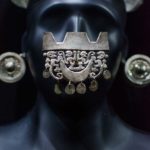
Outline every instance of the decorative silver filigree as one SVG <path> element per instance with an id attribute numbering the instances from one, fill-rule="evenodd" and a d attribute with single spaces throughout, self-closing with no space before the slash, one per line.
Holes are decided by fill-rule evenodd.
<path id="1" fill-rule="evenodd" d="M 107 64 L 106 64 L 108 56 L 104 51 L 83 51 L 77 50 L 71 51 L 67 50 L 65 51 L 53 51 L 45 52 L 44 55 L 46 58 L 46 62 L 45 66 L 46 70 L 49 70 L 51 76 L 57 80 L 61 80 L 61 79 L 65 78 L 70 81 L 75 82 L 80 82 L 85 80 L 88 78 L 96 79 L 96 78 L 102 74 L 105 69 L 107 69 Z"/>
<path id="2" fill-rule="evenodd" d="M 88 37 L 86 33 L 82 32 L 76 32 L 74 33 L 67 33 L 63 42 L 56 42 L 52 34 L 53 33 L 45 33 L 45 35 L 43 39 L 43 43 L 44 57 L 46 58 L 45 69 L 49 71 L 50 74 L 54 79 L 59 80 L 66 79 L 74 83 L 81 82 L 87 79 L 88 78 L 95 79 L 101 75 L 107 68 L 107 62 L 109 46 L 108 41 L 108 36 L 106 32 L 100 33 L 98 38 L 96 42 L 91 42 Z"/>
<path id="3" fill-rule="evenodd" d="M 65 37 L 63 42 L 56 42 L 53 36 L 53 34 L 48 32 L 44 34 L 43 41 L 43 54 L 45 58 L 45 70 L 43 73 L 44 78 L 48 78 L 50 74 L 50 76 L 59 81 L 59 80 L 66 79 L 69 83 L 65 89 L 65 92 L 70 95 L 75 93 L 75 83 L 79 83 L 76 88 L 76 92 L 80 94 L 84 94 L 86 91 L 86 87 L 84 83 L 82 82 L 89 78 L 95 81 L 95 79 L 101 75 L 105 78 L 103 79 L 108 79 L 111 75 L 108 69 L 107 63 L 109 51 L 108 36 L 107 32 L 104 32 L 100 33 L 96 42 L 90 41 L 86 33 L 82 32 L 75 32 L 67 33 Z M 98 87 L 92 84 L 91 88 L 94 88 L 91 90 L 96 91 Z"/>

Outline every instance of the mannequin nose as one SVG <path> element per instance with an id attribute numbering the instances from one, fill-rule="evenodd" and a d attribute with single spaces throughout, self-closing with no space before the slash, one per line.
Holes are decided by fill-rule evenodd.
<path id="1" fill-rule="evenodd" d="M 79 15 L 75 15 L 71 17 L 69 21 L 71 22 L 72 26 L 72 32 L 82 32 L 87 29 L 85 28 L 86 26 L 86 24 L 83 18 L 84 17 L 82 17 Z"/>
<path id="2" fill-rule="evenodd" d="M 83 26 L 84 26 L 84 25 L 83 21 L 80 20 L 82 20 L 80 16 L 78 15 L 73 15 L 71 16 L 67 19 L 63 19 L 63 22 L 62 20 L 61 25 L 57 23 L 55 26 L 59 25 L 57 29 L 58 30 L 53 30 L 53 34 L 54 34 L 56 40 L 60 42 L 61 42 L 63 41 L 65 36 L 67 32 L 84 32 L 85 30 Z"/>
<path id="3" fill-rule="evenodd" d="M 89 38 L 89 39 L 93 41 L 97 39 L 98 33 L 95 33 L 95 32 L 91 26 L 92 25 L 89 25 L 86 19 L 81 15 L 74 15 L 70 17 L 68 21 L 68 24 L 66 32 L 86 32 Z"/>
<path id="4" fill-rule="evenodd" d="M 86 32 L 90 39 L 94 39 L 94 33 L 92 31 L 92 27 L 90 27 L 90 24 L 89 26 L 86 20 L 83 16 L 79 15 L 74 15 L 70 16 L 67 20 L 63 20 L 65 21 L 63 22 L 61 27 L 59 31 L 55 32 L 52 33 L 54 34 L 57 41 L 63 41 L 65 36 L 67 32 Z"/>

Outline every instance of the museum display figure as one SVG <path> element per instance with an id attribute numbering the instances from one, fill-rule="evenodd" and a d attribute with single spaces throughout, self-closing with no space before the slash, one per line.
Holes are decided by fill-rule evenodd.
<path id="1" fill-rule="evenodd" d="M 127 39 L 124 32 L 124 29 L 126 21 L 126 13 L 124 1 L 112 0 L 41 0 L 30 0 L 28 6 L 28 11 L 27 28 L 22 39 L 22 48 L 39 91 L 37 101 L 32 111 L 28 113 L 28 115 L 16 122 L 10 125 L 0 127 L 0 150 L 80 150 L 149 150 L 150 144 L 149 145 L 150 136 L 138 132 L 127 126 L 116 114 L 112 112 L 107 103 L 107 95 L 110 88 L 117 73 L 120 64 L 123 59 L 125 59 L 127 51 Z M 101 77 L 96 79 L 99 89 L 92 91 L 88 90 L 90 81 L 86 80 L 84 84 L 86 87 L 86 92 L 68 94 L 64 89 L 65 89 L 69 81 L 63 80 L 59 83 L 57 82 L 55 78 L 50 77 L 47 79 L 43 78 L 43 71 L 45 68 L 45 59 L 43 56 L 43 39 L 44 33 L 51 33 L 54 35 L 55 40 L 58 42 L 62 42 L 67 32 L 76 33 L 86 33 L 91 41 L 96 41 L 100 32 L 104 32 L 108 34 L 109 52 L 109 56 L 107 60 L 107 65 L 111 75 L 111 77 L 108 81 Z M 56 92 L 55 87 L 57 83 L 61 86 L 61 92 Z M 9 64 L 5 66 L 9 68 Z M 71 83 L 74 85 L 77 83 Z"/>

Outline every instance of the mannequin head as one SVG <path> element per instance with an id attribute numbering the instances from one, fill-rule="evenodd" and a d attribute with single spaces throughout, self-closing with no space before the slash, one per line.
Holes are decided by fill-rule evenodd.
<path id="1" fill-rule="evenodd" d="M 65 102 L 75 104 L 85 105 L 85 103 L 91 106 L 101 102 L 101 99 L 106 96 L 114 78 L 117 72 L 121 60 L 124 56 L 126 49 L 127 42 L 123 31 L 125 23 L 125 11 L 124 4 L 123 0 L 119 2 L 116 0 L 107 0 L 109 1 L 101 0 L 41 0 L 37 1 L 31 1 L 29 5 L 28 14 L 28 21 L 27 30 L 23 38 L 23 42 L 22 46 L 27 55 L 28 62 L 32 73 L 40 90 L 47 101 L 48 100 L 55 107 L 59 102 L 59 106 L 65 105 Z M 109 43 L 110 47 L 110 55 L 108 65 L 109 69 L 112 73 L 112 79 L 109 81 L 105 81 L 101 79 L 98 81 L 100 86 L 99 90 L 93 94 L 88 92 L 84 95 L 80 95 L 76 94 L 72 96 L 69 96 L 64 93 L 61 95 L 56 95 L 54 92 L 54 87 L 55 81 L 51 78 L 46 80 L 42 78 L 42 73 L 44 69 L 44 64 L 45 64 L 43 56 L 42 49 L 43 36 L 44 32 L 52 32 L 54 36 L 57 41 L 63 41 L 65 36 L 66 32 L 86 32 L 91 40 L 94 41 L 97 39 L 99 32 L 108 32 Z"/>

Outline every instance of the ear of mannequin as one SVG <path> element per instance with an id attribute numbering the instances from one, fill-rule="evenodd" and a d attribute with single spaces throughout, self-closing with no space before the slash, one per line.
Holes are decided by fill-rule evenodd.
<path id="1" fill-rule="evenodd" d="M 119 10 L 124 10 L 123 2 L 109 1 L 104 5 L 103 1 L 92 1 L 95 6 L 91 5 L 91 1 L 86 2 L 82 0 L 82 5 L 77 1 L 70 2 L 66 1 L 62 1 L 58 4 L 54 4 L 53 1 L 45 0 L 41 0 L 35 7 L 31 5 L 32 11 L 29 16 L 28 20 L 30 20 L 27 32 L 23 39 L 24 41 L 23 50 L 28 49 L 27 54 L 27 58 L 40 91 L 38 97 L 37 103 L 32 113 L 23 119 L 11 126 L 0 128 L 0 136 L 2 140 L 0 144 L 1 149 L 22 150 L 35 150 L 33 149 L 42 150 L 104 150 L 108 149 L 115 150 L 131 150 L 135 149 L 142 150 L 149 150 L 149 142 L 144 140 L 149 136 L 144 136 L 127 126 L 118 118 L 116 114 L 112 112 L 106 101 L 109 87 L 110 88 L 112 81 L 108 81 L 100 80 L 100 89 L 94 93 L 87 93 L 83 95 L 79 95 L 77 94 L 69 96 L 64 93 L 61 95 L 56 95 L 53 91 L 52 86 L 54 82 L 52 79 L 46 80 L 43 79 L 42 75 L 44 63 L 41 49 L 43 33 L 52 31 L 58 40 L 62 41 L 65 33 L 69 31 L 75 32 L 87 32 L 90 37 L 94 42 L 100 30 L 107 30 L 109 34 L 110 46 L 110 55 L 109 64 L 113 79 L 116 74 L 121 59 L 122 51 L 126 49 L 126 38 L 124 38 L 123 29 L 124 23 L 120 20 L 124 20 L 125 12 Z M 111 10 L 111 15 L 103 8 L 109 8 L 109 13 Z M 95 21 L 95 18 L 99 18 L 101 21 Z M 62 14 L 66 16 L 66 18 L 59 15 Z M 143 147 L 143 141 L 145 142 Z"/>

